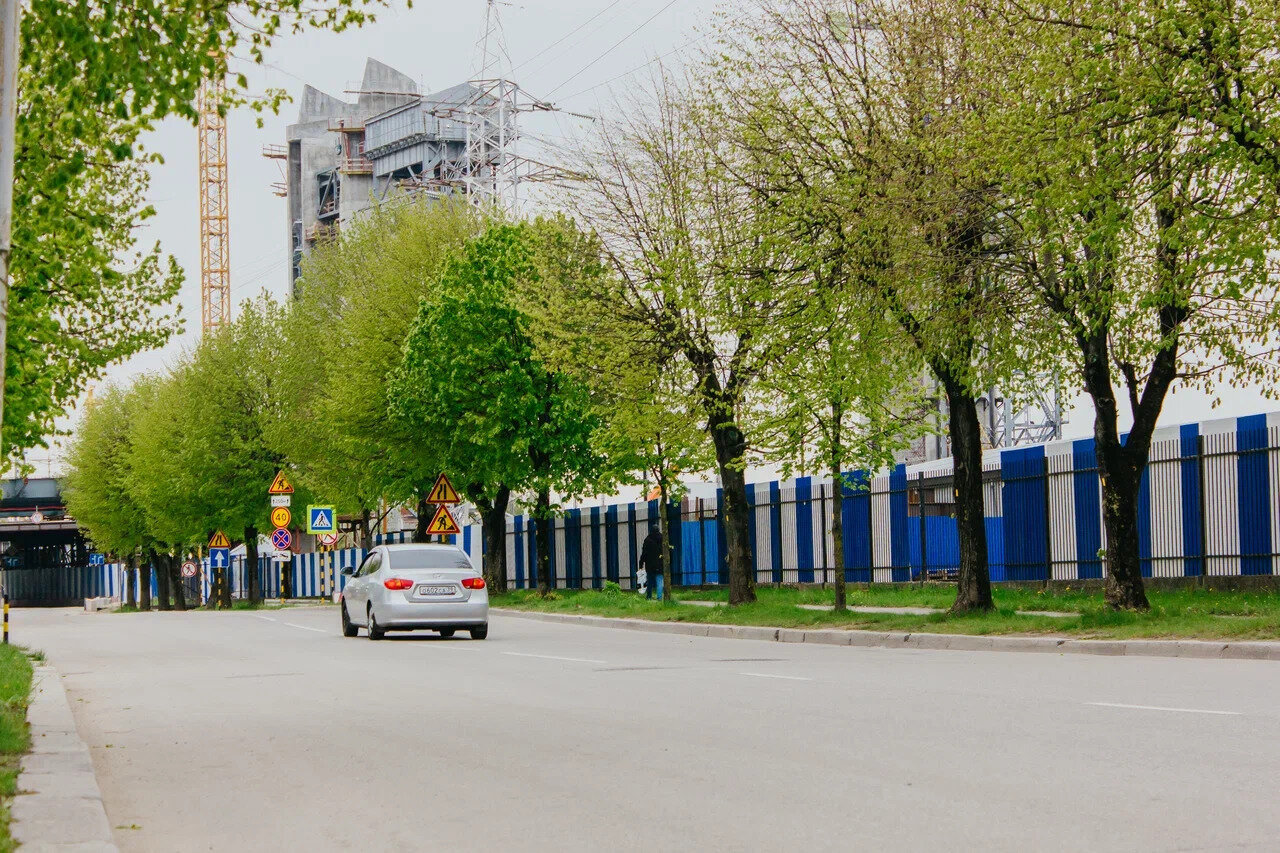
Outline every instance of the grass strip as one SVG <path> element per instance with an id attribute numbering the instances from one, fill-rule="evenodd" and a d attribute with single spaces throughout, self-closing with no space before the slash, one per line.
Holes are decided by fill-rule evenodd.
<path id="1" fill-rule="evenodd" d="M 0 645 L 0 853 L 8 853 L 16 848 L 9 831 L 10 815 L 9 805 L 17 789 L 16 784 L 21 756 L 28 750 L 30 743 L 26 714 L 33 673 L 31 658 L 25 649 L 13 645 Z"/>
<path id="2" fill-rule="evenodd" d="M 492 606 L 552 612 L 671 621 L 780 627 L 849 629 L 989 635 L 1051 635 L 1101 639 L 1181 639 L 1280 640 L 1280 592 L 1234 592 L 1199 589 L 1148 592 L 1152 607 L 1148 613 L 1118 612 L 1108 609 L 1099 593 L 1067 590 L 995 589 L 996 611 L 958 616 L 945 613 L 919 615 L 821 611 L 799 608 L 799 604 L 832 604 L 832 591 L 819 588 L 757 588 L 758 602 L 736 607 L 704 607 L 682 604 L 680 600 L 727 601 L 725 590 L 680 590 L 668 605 L 647 599 L 612 587 L 603 591 L 558 590 L 545 599 L 533 591 L 515 591 L 491 597 Z M 928 584 L 849 589 L 849 604 L 885 607 L 949 607 L 955 596 L 955 586 Z M 1072 613 L 1068 618 L 1018 614 L 1019 610 Z"/>

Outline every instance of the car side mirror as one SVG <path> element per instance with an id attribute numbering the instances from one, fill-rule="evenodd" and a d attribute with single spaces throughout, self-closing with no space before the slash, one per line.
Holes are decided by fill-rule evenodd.
<path id="1" fill-rule="evenodd" d="M 347 576 L 353 576 L 355 571 L 353 567 L 343 567 L 341 570 L 341 574 Z"/>

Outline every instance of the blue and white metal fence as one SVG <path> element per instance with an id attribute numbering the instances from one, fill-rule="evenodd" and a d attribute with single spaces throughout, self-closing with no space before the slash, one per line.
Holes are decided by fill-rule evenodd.
<path id="1" fill-rule="evenodd" d="M 1156 577 L 1280 575 L 1280 413 L 1183 425 L 1156 431 L 1139 496 L 1139 540 L 1143 575 Z M 830 583 L 842 564 L 846 581 L 884 583 L 953 576 L 958 566 L 958 544 L 950 460 L 898 467 L 871 477 L 860 471 L 849 475 L 843 491 L 843 561 L 835 554 L 830 529 L 834 504 L 829 480 L 808 477 L 747 485 L 753 569 L 757 583 Z M 986 452 L 984 456 L 984 501 L 989 562 L 993 582 L 1103 578 L 1106 571 L 1099 476 L 1092 438 Z M 560 588 L 600 588 L 608 580 L 633 589 L 639 546 L 658 513 L 657 500 L 575 508 L 544 524 L 521 514 L 509 520 L 506 537 L 509 588 L 536 586 L 537 538 L 545 533 L 551 539 L 551 573 Z M 722 495 L 687 500 L 668 508 L 677 585 L 713 585 L 727 582 Z M 117 563 L 36 573 L 6 569 L 0 579 L 12 597 L 37 599 L 123 596 L 124 565 Z M 313 597 L 343 587 L 342 568 L 358 566 L 365 550 L 351 548 L 293 555 L 288 566 L 294 596 Z M 480 524 L 470 522 L 456 539 L 478 568 L 484 559 Z M 257 567 L 263 597 L 280 595 L 280 566 L 264 556 Z M 236 557 L 230 573 L 232 596 L 241 599 L 247 592 L 244 558 Z M 200 579 L 205 599 L 213 595 L 207 558 Z M 409 531 L 377 536 L 376 543 L 408 540 Z"/>

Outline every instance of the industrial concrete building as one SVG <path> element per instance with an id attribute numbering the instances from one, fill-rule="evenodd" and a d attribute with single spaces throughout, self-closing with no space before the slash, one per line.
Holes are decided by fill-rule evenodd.
<path id="1" fill-rule="evenodd" d="M 284 161 L 285 179 L 276 190 L 287 197 L 289 243 L 292 256 L 290 283 L 295 286 L 301 271 L 301 260 L 317 242 L 333 238 L 363 211 L 398 192 L 446 192 L 457 185 L 465 170 L 467 135 L 463 112 L 480 104 L 484 97 L 466 82 L 438 93 L 421 96 L 414 79 L 376 60 L 368 59 L 355 102 L 345 101 L 305 85 L 297 122 L 287 127 L 285 146 L 268 146 L 263 155 Z"/>

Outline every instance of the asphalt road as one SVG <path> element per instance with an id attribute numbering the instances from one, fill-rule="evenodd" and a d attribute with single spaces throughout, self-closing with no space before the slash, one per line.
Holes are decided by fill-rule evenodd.
<path id="1" fill-rule="evenodd" d="M 14 611 L 14 640 L 44 651 L 63 676 L 82 736 L 90 746 L 115 838 L 123 850 L 174 851 L 484 850 L 1205 851 L 1280 849 L 1280 664 L 1267 662 L 845 648 L 687 637 L 552 624 L 495 615 L 487 642 L 399 634 L 379 643 L 340 637 L 336 609 L 311 608 L 259 613 L 86 614 L 78 611 Z"/>

